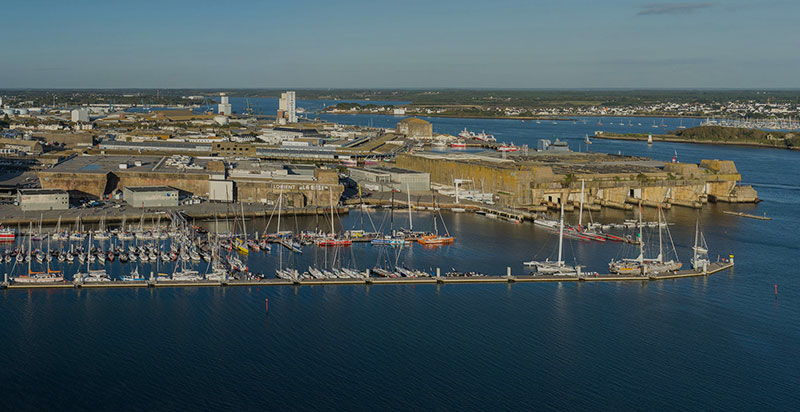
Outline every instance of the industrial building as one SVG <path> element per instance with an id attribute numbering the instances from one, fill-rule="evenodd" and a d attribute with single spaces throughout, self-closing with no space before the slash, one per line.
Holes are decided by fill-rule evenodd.
<path id="1" fill-rule="evenodd" d="M 170 157 L 146 156 L 76 156 L 61 162 L 51 168 L 38 172 L 40 184 L 45 188 L 69 190 L 73 197 L 78 196 L 89 199 L 101 198 L 124 188 L 166 186 L 200 197 L 218 201 L 257 202 L 272 204 L 282 192 L 286 200 L 299 207 L 329 205 L 331 192 L 337 200 L 344 188 L 339 183 L 337 170 L 298 165 L 279 165 L 258 161 L 231 160 L 227 163 L 208 157 L 194 157 L 183 155 L 174 155 Z"/>
<path id="2" fill-rule="evenodd" d="M 82 109 L 84 108 L 80 109 L 76 109 L 71 111 L 71 121 L 74 122 L 88 122 L 90 121 L 88 109 Z"/>
<path id="3" fill-rule="evenodd" d="M 565 152 L 569 152 L 570 150 L 567 142 L 557 139 L 553 142 L 547 139 L 539 139 L 537 145 L 538 151 Z"/>
<path id="4" fill-rule="evenodd" d="M 123 200 L 133 207 L 155 207 L 178 206 L 179 194 L 178 190 L 167 186 L 138 186 L 134 187 L 123 187 Z"/>
<path id="5" fill-rule="evenodd" d="M 210 155 L 212 151 L 212 144 L 189 143 L 181 142 L 148 141 L 140 142 L 132 142 L 109 140 L 104 140 L 98 146 L 100 150 L 118 151 L 151 152 L 188 153 L 206 154 Z"/>
<path id="6" fill-rule="evenodd" d="M 229 102 L 229 97 L 224 93 L 220 93 L 221 101 L 221 102 L 218 106 L 218 114 L 223 115 L 231 115 L 232 113 L 232 107 L 230 103 Z"/>
<path id="7" fill-rule="evenodd" d="M 296 93 L 293 91 L 289 91 L 280 94 L 279 107 L 277 118 L 278 122 L 282 124 L 291 123 L 297 123 L 296 106 Z"/>
<path id="8" fill-rule="evenodd" d="M 417 118 L 408 118 L 400 121 L 397 128 L 398 132 L 405 135 L 410 138 L 429 139 L 433 138 L 432 124 L 424 120 Z"/>
<path id="9" fill-rule="evenodd" d="M 227 180 L 209 180 L 209 198 L 207 198 L 211 201 L 226 202 L 232 202 L 235 200 L 234 195 L 234 182 Z"/>
<path id="10" fill-rule="evenodd" d="M 394 167 L 382 168 L 360 168 L 352 167 L 348 169 L 350 178 L 368 189 L 383 190 L 393 190 L 417 192 L 426 191 L 430 191 L 430 174 L 428 173 Z"/>
<path id="11" fill-rule="evenodd" d="M 3 154 L 19 154 L 38 155 L 43 153 L 43 148 L 40 142 L 36 140 L 12 139 L 0 138 L 0 148 Z"/>
<path id="12" fill-rule="evenodd" d="M 64 210 L 69 209 L 69 195 L 67 191 L 58 189 L 19 189 L 17 197 L 17 201 L 22 211 L 36 211 L 59 210 Z"/>

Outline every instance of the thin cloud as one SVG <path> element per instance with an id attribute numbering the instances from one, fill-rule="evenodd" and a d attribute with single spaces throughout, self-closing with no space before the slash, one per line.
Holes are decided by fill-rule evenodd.
<path id="1" fill-rule="evenodd" d="M 670 3 L 654 3 L 646 5 L 636 14 L 640 16 L 649 15 L 668 15 L 689 14 L 708 8 L 715 6 L 715 4 L 710 2 L 703 2 L 699 3 L 695 2 L 672 2 Z"/>
<path id="2" fill-rule="evenodd" d="M 56 71 L 60 71 L 67 70 L 66 68 L 62 67 L 41 67 L 39 68 L 34 68 L 28 69 L 28 71 L 35 72 L 43 72 Z"/>

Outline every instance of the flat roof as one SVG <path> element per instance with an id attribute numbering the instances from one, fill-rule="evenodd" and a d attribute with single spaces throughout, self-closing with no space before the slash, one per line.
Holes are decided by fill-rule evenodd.
<path id="1" fill-rule="evenodd" d="M 385 167 L 381 168 L 371 168 L 369 169 L 376 170 L 386 170 L 387 172 L 394 173 L 418 174 L 422 174 L 426 172 L 424 172 L 396 167 Z"/>
<path id="2" fill-rule="evenodd" d="M 19 189 L 19 193 L 26 195 L 41 195 L 62 194 L 67 194 L 67 190 L 57 189 Z"/>
<path id="3" fill-rule="evenodd" d="M 113 171 L 120 171 L 118 164 L 127 163 L 127 168 L 123 171 L 152 171 L 162 158 L 161 156 L 114 156 L 92 155 L 85 155 L 81 156 L 76 156 L 60 163 L 49 169 L 42 170 L 42 172 L 67 173 L 93 173 L 104 174 Z M 143 166 L 135 166 L 135 161 L 140 161 Z"/>
<path id="4" fill-rule="evenodd" d="M 145 193 L 149 192 L 153 192 L 178 191 L 178 189 L 166 186 L 127 186 L 123 188 L 132 192 Z"/>
<path id="5" fill-rule="evenodd" d="M 206 150 L 210 150 L 213 144 L 209 143 L 203 143 L 156 141 L 157 140 L 150 141 L 134 142 L 110 140 L 105 140 L 100 143 L 101 146 L 135 147 L 142 148 L 152 147 L 171 148 Z"/>
<path id="6" fill-rule="evenodd" d="M 49 169 L 43 169 L 41 173 L 91 173 L 104 174 L 110 172 L 117 174 L 132 173 L 169 173 L 192 174 L 208 174 L 206 167 L 210 160 L 206 158 L 192 157 L 192 164 L 199 166 L 201 168 L 183 168 L 167 164 L 170 156 L 123 155 L 81 155 L 64 161 Z M 127 164 L 126 169 L 120 169 L 119 164 Z M 141 166 L 134 165 L 137 161 L 141 162 Z"/>

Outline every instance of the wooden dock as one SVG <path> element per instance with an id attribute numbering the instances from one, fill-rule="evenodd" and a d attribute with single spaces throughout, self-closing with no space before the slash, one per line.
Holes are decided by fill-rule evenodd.
<path id="1" fill-rule="evenodd" d="M 510 283 L 597 282 L 644 282 L 696 277 L 702 277 L 718 273 L 734 267 L 732 261 L 710 263 L 706 272 L 691 270 L 684 270 L 661 275 L 643 276 L 632 276 L 608 274 L 578 276 L 561 276 L 549 275 L 543 276 L 527 275 L 505 276 L 429 277 L 407 278 L 403 277 L 393 278 L 373 277 L 366 279 L 308 279 L 293 281 L 281 279 L 245 280 L 230 280 L 225 282 L 209 281 L 186 282 L 180 281 L 141 281 L 135 282 L 115 281 L 77 285 L 70 282 L 26 284 L 2 284 L 1 287 L 7 289 L 66 289 L 81 288 L 90 289 L 113 288 L 122 288 L 209 287 L 262 286 L 310 286 L 333 285 L 405 285 L 428 284 L 487 284 Z"/>

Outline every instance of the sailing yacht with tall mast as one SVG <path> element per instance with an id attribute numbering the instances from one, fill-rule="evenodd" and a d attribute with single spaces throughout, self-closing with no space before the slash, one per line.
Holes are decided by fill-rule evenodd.
<path id="1" fill-rule="evenodd" d="M 693 248 L 692 268 L 695 270 L 706 271 L 707 267 L 710 262 L 708 258 L 708 246 L 703 234 L 700 230 L 699 225 L 699 217 L 696 223 L 695 239 Z"/>
<path id="2" fill-rule="evenodd" d="M 330 204 L 331 212 L 331 231 L 329 235 L 323 238 L 317 239 L 315 241 L 316 246 L 349 246 L 353 243 L 350 239 L 344 238 L 339 238 L 336 236 L 335 227 L 334 206 L 332 193 L 332 189 L 333 188 L 329 187 Z"/>
<path id="3" fill-rule="evenodd" d="M 643 276 L 677 271 L 682 267 L 682 263 L 677 260 L 677 255 L 669 233 L 668 225 L 662 225 L 662 212 L 660 204 L 658 208 L 658 255 L 654 258 L 645 258 L 645 244 L 643 236 L 642 214 L 640 204 L 638 241 L 639 245 L 639 254 L 636 258 L 630 259 L 622 259 L 610 261 L 609 268 L 612 273 L 627 275 L 641 275 Z M 662 230 L 666 230 L 672 246 L 672 251 L 675 258 L 668 260 L 664 259 L 663 237 Z"/>
<path id="4" fill-rule="evenodd" d="M 549 258 L 543 261 L 532 260 L 524 263 L 525 266 L 533 268 L 536 274 L 566 276 L 580 276 L 582 272 L 582 266 L 576 265 L 566 265 L 562 258 L 563 254 L 564 217 L 564 200 L 561 203 L 561 208 L 559 226 L 558 257 L 557 261 L 550 261 Z"/>
<path id="5" fill-rule="evenodd" d="M 455 238 L 451 236 L 441 215 L 440 209 L 436 207 L 436 201 L 434 197 L 434 209 L 433 215 L 434 233 L 421 236 L 417 240 L 420 244 L 432 246 L 439 245 L 450 244 L 454 243 Z M 438 232 L 437 219 L 437 213 L 442 222 L 443 227 L 444 225 L 445 235 L 441 237 Z"/>

